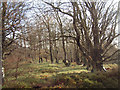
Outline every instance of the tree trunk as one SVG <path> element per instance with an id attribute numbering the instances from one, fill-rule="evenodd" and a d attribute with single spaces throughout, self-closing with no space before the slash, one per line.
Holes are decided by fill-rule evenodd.
<path id="1" fill-rule="evenodd" d="M 63 63 L 67 66 L 70 66 L 70 60 L 67 60 L 66 57 L 67 56 L 65 46 L 64 39 L 62 40 L 63 44 L 64 57 Z M 68 62 L 67 63 L 67 61 L 68 61 Z"/>
<path id="2" fill-rule="evenodd" d="M 41 59 L 41 62 L 43 62 L 42 56 L 40 59 Z"/>
<path id="3" fill-rule="evenodd" d="M 56 50 L 56 56 L 55 54 L 56 63 L 58 64 L 59 63 L 58 58 L 58 50 Z"/>
<path id="4" fill-rule="evenodd" d="M 47 63 L 47 57 L 45 57 L 46 61 Z"/>
<path id="5" fill-rule="evenodd" d="M 66 52 L 65 47 L 64 38 L 62 39 L 63 47 L 64 54 L 64 58 L 63 62 L 66 63 Z"/>
<path id="6" fill-rule="evenodd" d="M 60 32 L 61 30 L 62 41 L 62 45 L 64 54 L 64 58 L 63 63 L 67 66 L 71 65 L 70 64 L 70 61 L 68 61 L 69 63 L 66 62 L 66 53 L 65 44 L 65 40 L 63 36 L 64 34 L 62 24 L 61 18 L 59 16 L 58 12 L 56 12 L 57 14 L 57 18 L 58 16 L 57 20 L 59 24 Z"/>
<path id="7" fill-rule="evenodd" d="M 40 55 L 39 57 L 39 64 L 40 62 Z"/>
<path id="8" fill-rule="evenodd" d="M 53 59 L 52 52 L 52 48 L 50 44 L 50 57 L 52 65 L 53 63 Z"/>
<path id="9" fill-rule="evenodd" d="M 49 42 L 50 50 L 50 54 L 51 64 L 53 64 L 53 59 L 52 52 L 52 48 L 51 35 L 51 31 L 49 26 L 49 22 L 48 24 L 48 28 L 49 36 Z"/>
<path id="10" fill-rule="evenodd" d="M 86 68 L 88 71 L 91 65 L 91 62 L 89 61 L 87 61 L 87 68 Z"/>
<path id="11" fill-rule="evenodd" d="M 87 66 L 86 65 L 87 62 L 85 57 L 82 57 L 83 66 Z"/>
<path id="12" fill-rule="evenodd" d="M 76 52 L 75 54 L 76 60 L 75 60 L 77 65 L 78 65 L 82 64 L 80 63 L 79 54 L 78 47 L 77 45 L 75 51 L 76 49 L 75 53 Z"/>
<path id="13" fill-rule="evenodd" d="M 5 19 L 6 9 L 6 5 L 5 7 L 6 3 L 7 2 L 2 2 L 3 6 L 1 7 L 3 7 L 2 14 L 2 59 L 4 59 L 4 55 L 5 47 L 4 42 L 5 44 L 5 24 L 4 26 Z"/>
<path id="14" fill-rule="evenodd" d="M 57 58 L 56 57 L 56 62 L 58 65 L 59 62 Z"/>
<path id="15" fill-rule="evenodd" d="M 91 72 L 100 71 L 105 71 L 103 68 L 103 63 L 94 63 L 93 65 L 92 63 L 92 68 Z"/>
<path id="16" fill-rule="evenodd" d="M 93 59 L 94 63 L 90 64 L 93 66 L 92 72 L 97 71 L 104 71 L 103 67 L 102 58 L 102 57 L 98 49 L 95 49 L 94 52 Z"/>
<path id="17" fill-rule="evenodd" d="M 39 63 L 40 63 L 40 57 L 41 57 L 40 54 L 42 53 L 40 52 L 40 46 L 42 45 L 39 43 Z M 39 36 L 39 40 L 40 40 L 40 36 Z M 40 42 L 40 41 L 39 42 Z"/>
<path id="18" fill-rule="evenodd" d="M 70 50 L 71 62 L 73 62 L 72 53 L 72 51 Z"/>

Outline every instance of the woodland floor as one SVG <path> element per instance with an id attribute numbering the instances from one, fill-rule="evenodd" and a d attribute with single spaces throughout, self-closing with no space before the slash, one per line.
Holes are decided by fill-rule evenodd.
<path id="1" fill-rule="evenodd" d="M 5 78 L 3 88 L 117 88 L 118 86 L 118 65 L 116 64 L 105 64 L 104 67 L 109 68 L 111 69 L 106 72 L 99 72 L 91 73 L 90 71 L 86 70 L 86 67 L 84 67 L 81 65 L 76 65 L 76 63 L 71 63 L 70 67 L 66 67 L 61 61 L 59 64 L 50 64 L 49 60 L 48 62 L 38 63 L 37 61 L 33 63 L 27 63 L 26 61 L 19 63 L 19 66 L 17 74 L 17 80 L 15 77 L 16 73 L 16 69 L 14 68 L 10 68 L 6 70 L 5 74 Z"/>

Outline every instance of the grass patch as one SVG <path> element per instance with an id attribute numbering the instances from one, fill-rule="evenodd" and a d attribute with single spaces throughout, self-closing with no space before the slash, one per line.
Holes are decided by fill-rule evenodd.
<path id="1" fill-rule="evenodd" d="M 86 70 L 86 67 L 84 67 L 81 65 L 76 65 L 75 63 L 71 63 L 70 67 L 66 67 L 61 61 L 59 64 L 50 64 L 50 62 L 46 62 L 42 63 L 34 62 L 36 63 L 25 63 L 21 65 L 18 69 L 18 77 L 16 81 L 15 74 L 16 69 L 8 69 L 5 74 L 6 74 L 5 78 L 5 82 L 3 86 L 3 88 L 31 88 L 37 86 L 41 87 L 42 88 L 78 88 L 111 88 L 116 88 L 118 84 L 118 75 L 117 71 L 118 65 L 116 64 L 105 64 L 104 67 L 109 68 L 107 67 L 111 68 L 111 71 L 107 72 L 99 72 L 91 73 L 90 71 Z"/>

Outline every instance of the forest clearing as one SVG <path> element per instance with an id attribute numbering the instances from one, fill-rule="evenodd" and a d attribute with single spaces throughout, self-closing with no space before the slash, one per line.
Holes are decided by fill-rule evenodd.
<path id="1" fill-rule="evenodd" d="M 3 88 L 118 88 L 118 65 L 116 64 L 105 64 L 104 66 L 105 68 L 109 68 L 110 69 L 106 71 L 108 72 L 102 72 L 90 73 L 90 70 L 87 70 L 85 66 L 81 65 L 76 65 L 76 63 L 72 63 L 70 67 L 66 67 L 61 61 L 59 64 L 50 64 L 50 62 L 46 62 L 40 63 L 38 61 L 31 64 L 32 63 L 29 63 L 21 62 L 17 72 L 16 71 L 15 67 L 12 67 L 6 71 L 5 79 L 4 83 Z M 16 80 L 16 76 L 17 74 L 17 78 Z"/>
<path id="2" fill-rule="evenodd" d="M 120 56 L 120 24 L 119 26 L 120 21 L 119 16 L 120 18 L 120 2 L 113 0 L 104 1 L 100 0 L 96 1 L 86 0 L 66 0 L 66 2 L 59 0 L 54 1 L 50 0 L 27 0 L 23 1 L 19 0 L 17 2 L 13 2 L 6 0 L 6 2 L 0 2 L 1 18 L 0 23 L 1 27 L 0 34 L 0 66 L 1 66 L 0 70 L 0 74 L 2 77 L 0 81 L 0 87 L 7 88 L 118 88 L 118 78 L 119 74 L 118 71 L 118 67 Z"/>

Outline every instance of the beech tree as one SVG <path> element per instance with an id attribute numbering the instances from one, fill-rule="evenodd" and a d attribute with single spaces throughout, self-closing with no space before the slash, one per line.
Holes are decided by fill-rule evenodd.
<path id="1" fill-rule="evenodd" d="M 92 66 L 92 71 L 102 71 L 103 69 L 103 62 L 110 59 L 114 55 L 119 51 L 117 50 L 110 55 L 108 56 L 104 55 L 109 51 L 110 47 L 108 46 L 111 45 L 115 38 L 119 36 L 120 34 L 116 33 L 116 29 L 117 21 L 118 10 L 115 7 L 115 5 L 112 5 L 112 3 L 109 5 L 107 5 L 107 2 L 100 2 L 102 1 L 96 2 L 91 2 L 88 0 L 81 0 L 84 2 L 81 2 L 78 0 L 75 2 L 70 1 L 68 4 L 71 6 L 72 10 L 65 11 L 59 7 L 56 7 L 55 4 L 46 2 L 44 1 L 45 3 L 49 5 L 53 8 L 64 14 L 65 14 L 71 17 L 73 21 L 74 31 L 76 32 L 76 36 L 75 39 L 80 51 L 82 56 L 86 59 L 87 63 L 88 62 L 90 63 L 86 64 Z M 112 46 L 114 46 L 113 44 Z"/>

